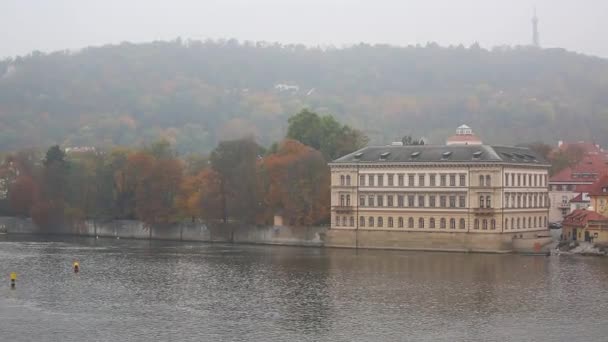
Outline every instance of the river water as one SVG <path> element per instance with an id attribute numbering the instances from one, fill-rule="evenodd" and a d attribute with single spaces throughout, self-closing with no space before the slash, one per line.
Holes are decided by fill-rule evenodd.
<path id="1" fill-rule="evenodd" d="M 0 274 L 3 278 L 0 288 L 0 341 L 475 341 L 608 341 L 608 258 L 561 256 L 535 256 L 351 250 L 114 240 L 33 238 L 0 236 Z M 9 289 L 9 274 L 12 270 L 18 272 L 17 289 Z M 79 259 L 82 268 L 79 274 L 72 273 L 71 263 Z"/>

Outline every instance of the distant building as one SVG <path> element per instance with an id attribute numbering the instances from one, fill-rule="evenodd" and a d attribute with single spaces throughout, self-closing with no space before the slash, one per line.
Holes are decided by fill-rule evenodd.
<path id="1" fill-rule="evenodd" d="M 448 138 L 445 144 L 449 146 L 452 145 L 482 145 L 481 139 L 475 135 L 470 127 L 466 125 L 462 125 L 456 129 L 456 134 Z"/>
<path id="2" fill-rule="evenodd" d="M 534 239 L 546 234 L 548 225 L 548 162 L 535 152 L 526 148 L 483 145 L 467 125 L 458 127 L 456 135 L 448 139 L 447 145 L 395 145 L 367 147 L 331 162 L 331 228 L 328 234 L 328 245 L 335 246 L 483 251 L 505 252 L 513 249 L 513 239 Z"/>
<path id="3" fill-rule="evenodd" d="M 552 176 L 549 181 L 549 193 L 550 199 L 549 222 L 561 222 L 571 211 L 571 201 L 580 195 L 582 201 L 586 197 L 589 187 L 602 176 L 608 173 L 608 157 L 606 153 L 600 146 L 586 142 L 566 143 L 559 141 L 556 151 L 564 151 L 572 147 L 579 149 L 584 154 L 581 160 L 578 164 L 563 170 Z M 585 203 L 579 202 L 575 202 L 579 207 L 583 207 Z"/>
<path id="4" fill-rule="evenodd" d="M 568 241 L 583 241 L 601 244 L 608 244 L 608 217 L 602 215 L 594 211 L 582 209 L 578 209 L 566 216 L 563 221 L 562 235 L 562 239 Z"/>
<path id="5" fill-rule="evenodd" d="M 532 20 L 532 46 L 539 48 L 540 46 L 540 40 L 538 28 L 538 22 L 539 22 L 538 18 L 536 14 L 536 9 L 534 9 L 534 14 Z"/>

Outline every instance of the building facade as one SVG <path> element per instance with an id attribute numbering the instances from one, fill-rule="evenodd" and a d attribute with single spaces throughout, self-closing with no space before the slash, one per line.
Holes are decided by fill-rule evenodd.
<path id="1" fill-rule="evenodd" d="M 485 145 L 451 145 L 393 146 L 367 147 L 331 162 L 331 202 L 332 208 L 331 231 L 363 231 L 418 232 L 416 239 L 427 237 L 432 240 L 434 233 L 446 232 L 451 234 L 442 236 L 442 245 L 449 246 L 450 236 L 462 242 L 472 236 L 485 236 L 479 241 L 500 240 L 502 245 L 511 239 L 527 237 L 546 232 L 548 224 L 548 163 L 530 149 Z M 391 239 L 399 238 L 392 234 Z"/>

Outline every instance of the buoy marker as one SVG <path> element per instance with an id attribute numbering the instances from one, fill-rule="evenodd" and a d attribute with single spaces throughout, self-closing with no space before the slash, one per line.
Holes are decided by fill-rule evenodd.
<path id="1" fill-rule="evenodd" d="M 10 275 L 10 285 L 12 289 L 15 289 L 16 287 L 17 274 L 15 272 L 11 272 Z"/>
<path id="2" fill-rule="evenodd" d="M 79 273 L 79 263 L 78 261 L 74 261 L 73 264 L 73 269 L 74 273 Z"/>

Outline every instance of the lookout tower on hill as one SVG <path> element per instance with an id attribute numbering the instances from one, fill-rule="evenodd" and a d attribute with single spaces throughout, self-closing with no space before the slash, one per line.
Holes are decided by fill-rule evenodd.
<path id="1" fill-rule="evenodd" d="M 463 124 L 456 129 L 456 134 L 447 139 L 446 145 L 481 145 L 482 143 L 481 139 L 474 134 L 472 129 L 468 126 Z"/>
<path id="2" fill-rule="evenodd" d="M 534 9 L 534 15 L 532 19 L 532 30 L 533 28 L 532 37 L 532 45 L 535 47 L 539 48 L 540 46 L 539 36 L 538 27 L 538 19 L 536 13 L 536 9 Z"/>

